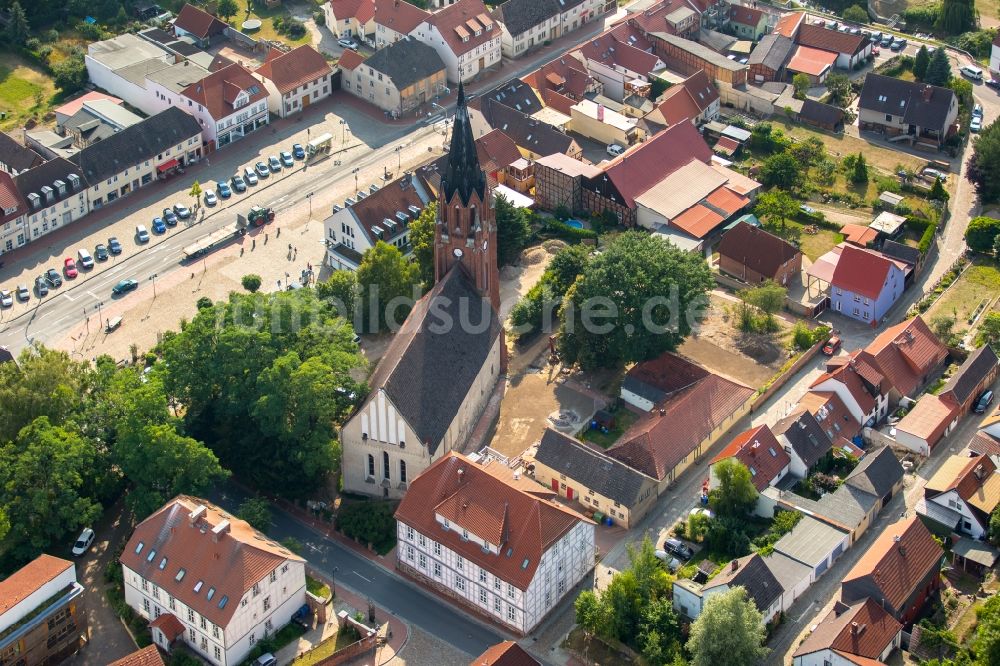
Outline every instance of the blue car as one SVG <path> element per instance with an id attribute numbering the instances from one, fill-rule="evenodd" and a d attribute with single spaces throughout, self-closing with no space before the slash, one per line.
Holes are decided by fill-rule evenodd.
<path id="1" fill-rule="evenodd" d="M 305 158 L 305 152 L 303 147 L 300 143 L 295 143 L 292 147 L 292 153 L 295 159 L 299 159 L 300 160 Z"/>
<path id="2" fill-rule="evenodd" d="M 166 232 L 166 226 L 162 218 L 157 217 L 153 219 L 152 224 L 152 228 L 153 232 L 158 234 L 162 234 Z"/>
<path id="3" fill-rule="evenodd" d="M 228 184 L 224 182 L 220 182 L 217 188 L 218 194 L 221 198 L 226 199 L 230 198 L 232 194 L 232 190 Z"/>

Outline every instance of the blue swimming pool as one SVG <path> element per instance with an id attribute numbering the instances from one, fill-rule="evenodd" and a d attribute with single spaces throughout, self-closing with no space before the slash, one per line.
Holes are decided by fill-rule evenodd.
<path id="1" fill-rule="evenodd" d="M 574 219 L 566 219 L 566 224 L 571 227 L 579 229 L 583 229 L 585 227 L 581 221 Z"/>

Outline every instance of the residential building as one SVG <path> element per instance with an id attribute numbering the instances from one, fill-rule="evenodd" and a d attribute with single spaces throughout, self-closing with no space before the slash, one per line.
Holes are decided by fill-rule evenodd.
<path id="1" fill-rule="evenodd" d="M 5 132 L 0 132 L 0 172 L 15 176 L 22 172 L 39 165 L 45 161 L 43 157 L 29 148 L 23 145 Z"/>
<path id="2" fill-rule="evenodd" d="M 841 600 L 848 605 L 870 597 L 896 619 L 906 625 L 919 616 L 925 602 L 940 585 L 940 564 L 945 553 L 916 515 L 887 527 L 847 574 L 841 584 Z"/>
<path id="3" fill-rule="evenodd" d="M 962 455 L 951 455 L 925 485 L 923 501 L 918 504 L 916 511 L 931 527 L 935 523 L 946 530 L 944 534 L 956 533 L 978 540 L 984 539 L 988 532 L 990 517 L 1000 500 L 1000 477 L 995 464 L 987 454 L 970 457 Z"/>
<path id="4" fill-rule="evenodd" d="M 792 39 L 796 37 L 799 29 L 801 25 L 805 24 L 805 12 L 799 11 L 785 13 L 780 15 L 774 28 L 773 33 Z"/>
<path id="5" fill-rule="evenodd" d="M 415 111 L 421 106 L 437 99 L 446 89 L 446 71 L 444 63 L 433 48 L 411 37 L 405 37 L 382 48 L 365 60 L 351 51 L 346 51 L 340 62 L 342 87 L 346 90 L 396 117 Z"/>
<path id="6" fill-rule="evenodd" d="M 604 451 L 551 428 L 547 428 L 532 458 L 534 479 L 554 493 L 579 502 L 588 510 L 599 511 L 627 529 L 638 523 L 655 504 L 657 480 L 642 473 L 605 454 Z"/>
<path id="7" fill-rule="evenodd" d="M 623 147 L 628 147 L 640 141 L 646 135 L 638 126 L 638 122 L 634 119 L 589 100 L 583 100 L 571 107 L 571 116 L 570 129 L 574 132 L 604 145 L 616 144 Z"/>
<path id="8" fill-rule="evenodd" d="M 904 287 L 904 267 L 878 252 L 860 248 L 847 244 L 841 250 L 839 260 L 833 273 L 830 293 L 832 310 L 858 320 L 877 326 L 902 294 Z"/>
<path id="9" fill-rule="evenodd" d="M 903 626 L 873 599 L 865 598 L 850 605 L 840 602 L 817 624 L 793 654 L 793 666 L 826 666 L 834 664 L 864 666 L 886 663 L 890 654 L 901 646 Z"/>
<path id="10" fill-rule="evenodd" d="M 397 510 L 397 568 L 465 608 L 496 622 L 515 635 L 527 635 L 593 569 L 596 555 L 594 522 L 548 498 L 552 496 L 531 481 L 515 478 L 510 469 L 495 462 L 484 467 L 453 451 L 440 458 L 415 478 Z"/>
<path id="11" fill-rule="evenodd" d="M 654 52 L 671 70 L 686 75 L 692 74 L 702 69 L 710 79 L 734 86 L 746 85 L 748 67 L 728 58 L 704 45 L 681 37 L 662 32 L 650 32 L 648 36 L 654 47 Z"/>
<path id="12" fill-rule="evenodd" d="M 772 552 L 762 559 L 782 589 L 780 601 L 780 608 L 782 612 L 787 612 L 795 601 L 810 588 L 812 569 L 806 565 L 777 552 Z"/>
<path id="13" fill-rule="evenodd" d="M 512 78 L 489 91 L 478 95 L 472 105 L 476 108 L 481 110 L 484 102 L 488 100 L 507 106 L 517 111 L 528 115 L 532 115 L 544 110 L 545 106 L 535 91 L 523 78 Z"/>
<path id="14" fill-rule="evenodd" d="M 74 563 L 46 554 L 42 554 L 0 582 L 0 663 L 24 666 L 40 666 L 60 663 L 79 650 L 87 642 L 89 634 L 84 602 L 81 596 L 85 589 L 77 582 Z"/>
<path id="15" fill-rule="evenodd" d="M 962 413 L 952 396 L 939 394 L 924 394 L 896 425 L 894 437 L 897 444 L 924 456 L 929 456 L 934 447 L 957 426 Z"/>
<path id="16" fill-rule="evenodd" d="M 911 145 L 938 148 L 956 131 L 955 125 L 958 115 L 958 99 L 951 89 L 869 73 L 865 80 L 858 102 L 859 126 L 861 130 L 882 133 L 891 141 L 909 141 Z"/>
<path id="17" fill-rule="evenodd" d="M 790 532 L 784 535 L 774 546 L 774 551 L 808 567 L 810 584 L 814 582 L 850 547 L 850 534 L 805 514 Z"/>
<path id="18" fill-rule="evenodd" d="M 730 5 L 730 10 L 728 18 L 728 26 L 738 37 L 755 42 L 759 41 L 767 32 L 768 16 L 764 11 L 751 6 L 734 3 Z"/>
<path id="19" fill-rule="evenodd" d="M 155 644 L 151 644 L 143 648 L 109 664 L 109 666 L 165 666 L 158 648 Z"/>
<path id="20" fill-rule="evenodd" d="M 575 102 L 585 98 L 589 95 L 597 95 L 603 93 L 603 84 L 590 74 L 583 62 L 571 55 L 565 55 L 544 65 L 533 73 L 524 77 L 526 82 L 539 92 L 547 106 L 559 108 L 568 115 L 569 109 Z"/>
<path id="21" fill-rule="evenodd" d="M 984 345 L 969 354 L 956 373 L 951 376 L 942 388 L 938 395 L 949 396 L 958 405 L 960 412 L 970 412 L 983 392 L 992 386 L 1000 372 L 1000 360 L 990 345 Z"/>
<path id="22" fill-rule="evenodd" d="M 154 643 L 169 653 L 178 643 L 212 664 L 227 666 L 243 663 L 257 641 L 282 629 L 306 600 L 305 561 L 238 518 L 202 499 L 179 495 L 137 525 L 121 555 L 125 602 L 139 615 L 150 622 Z"/>
<path id="23" fill-rule="evenodd" d="M 518 57 L 533 48 L 557 39 L 560 35 L 560 3 L 556 0 L 508 0 L 497 6 L 492 15 L 499 22 L 503 29 L 501 44 L 503 55 L 512 58 Z"/>
<path id="24" fill-rule="evenodd" d="M 621 102 L 630 95 L 636 92 L 648 91 L 652 75 L 665 69 L 666 65 L 662 59 L 655 54 L 618 41 L 612 34 L 604 33 L 586 42 L 569 56 L 579 58 L 586 66 L 590 74 L 602 84 L 603 88 L 602 94 L 617 102 Z"/>
<path id="25" fill-rule="evenodd" d="M 541 666 L 539 662 L 515 642 L 507 640 L 492 646 L 471 662 L 469 666 Z"/>
<path id="26" fill-rule="evenodd" d="M 176 63 L 176 56 L 159 45 L 128 33 L 109 39 L 89 44 L 84 59 L 90 81 L 98 88 L 149 115 L 160 110 L 155 97 L 147 93 L 145 79 L 147 74 L 167 67 Z"/>
<path id="27" fill-rule="evenodd" d="M 657 405 L 687 389 L 711 375 L 709 371 L 675 354 L 665 353 L 655 358 L 637 363 L 626 373 L 621 385 L 619 398 L 626 403 L 645 412 L 651 412 Z"/>
<path id="28" fill-rule="evenodd" d="M 53 230 L 76 221 L 91 211 L 86 190 L 88 185 L 79 166 L 62 158 L 55 158 L 15 176 L 14 183 L 27 205 L 24 222 L 25 242 L 31 242 Z"/>
<path id="29" fill-rule="evenodd" d="M 808 78 L 811 86 L 818 86 L 823 85 L 827 77 L 833 69 L 837 60 L 837 54 L 833 52 L 799 44 L 784 67 L 789 75 L 803 74 Z"/>
<path id="30" fill-rule="evenodd" d="M 797 406 L 812 414 L 828 439 L 833 442 L 843 439 L 853 440 L 861 434 L 861 423 L 857 420 L 837 393 L 812 389 L 801 397 Z"/>
<path id="31" fill-rule="evenodd" d="M 718 91 L 703 71 L 699 70 L 680 83 L 669 87 L 658 99 L 655 107 L 644 116 L 644 120 L 659 127 L 668 127 L 681 122 L 688 121 L 698 126 L 718 118 L 720 98 Z"/>
<path id="32" fill-rule="evenodd" d="M 731 442 L 712 460 L 709 470 L 709 487 L 714 489 L 720 484 L 716 472 L 716 465 L 725 460 L 735 460 L 741 463 L 750 471 L 752 483 L 758 491 L 780 482 L 789 471 L 791 459 L 788 453 L 774 435 L 769 427 L 765 424 L 745 431 L 735 436 Z"/>
<path id="33" fill-rule="evenodd" d="M 560 206 L 564 206 L 571 211 L 582 210 L 583 189 L 582 184 L 584 178 L 593 178 L 602 173 L 599 167 L 578 160 L 561 153 L 557 153 L 539 158 L 534 162 L 535 188 L 535 199 L 540 208 L 551 211 Z"/>
<path id="34" fill-rule="evenodd" d="M 28 205 L 18 189 L 14 180 L 8 172 L 0 170 L 0 254 L 11 251 L 16 247 L 20 247 L 30 241 L 30 233 L 26 227 L 26 214 L 28 210 Z"/>
<path id="35" fill-rule="evenodd" d="M 263 82 L 268 94 L 268 110 L 283 118 L 302 111 L 307 107 L 329 97 L 332 92 L 332 70 L 323 55 L 309 45 L 302 45 L 287 53 L 271 48 L 264 62 L 254 73 Z"/>
<path id="36" fill-rule="evenodd" d="M 832 451 L 833 442 L 825 433 L 814 415 L 804 408 L 800 407 L 771 426 L 771 430 L 789 457 L 789 473 L 799 478 L 805 478 L 812 467 Z"/>
<path id="37" fill-rule="evenodd" d="M 457 83 L 471 80 L 500 63 L 501 55 L 501 30 L 490 16 L 482 0 L 458 0 L 426 18 L 412 33 L 417 39 L 434 48 L 445 64 L 448 80 Z"/>
<path id="38" fill-rule="evenodd" d="M 761 556 L 755 553 L 731 561 L 715 576 L 703 584 L 687 579 L 680 579 L 674 582 L 673 597 L 673 608 L 689 620 L 697 619 L 707 601 L 712 595 L 725 593 L 736 587 L 744 588 L 748 597 L 762 614 L 762 621 L 767 625 L 782 609 L 783 588 Z"/>
<path id="39" fill-rule="evenodd" d="M 110 137 L 130 127 L 142 122 L 142 118 L 117 103 L 106 100 L 94 100 L 85 103 L 77 112 L 57 126 L 57 131 L 72 139 L 72 148 L 81 149 Z M 70 148 L 69 153 L 75 152 Z"/>
<path id="40" fill-rule="evenodd" d="M 90 208 L 97 209 L 162 178 L 167 173 L 180 167 L 190 166 L 202 158 L 201 127 L 195 118 L 176 107 L 171 107 L 156 115 L 85 148 L 72 156 L 69 160 L 76 165 L 89 187 L 87 192 Z"/>
<path id="41" fill-rule="evenodd" d="M 229 26 L 223 21 L 196 6 L 186 3 L 178 13 L 172 24 L 174 34 L 178 37 L 191 37 L 200 48 L 207 48 L 213 43 L 223 39 Z"/>
<path id="42" fill-rule="evenodd" d="M 853 34 L 802 22 L 795 32 L 794 38 L 797 44 L 808 47 L 825 51 L 837 55 L 834 64 L 837 68 L 850 70 L 870 57 L 872 52 L 872 43 L 868 36 L 860 34 Z"/>
<path id="43" fill-rule="evenodd" d="M 888 384 L 890 404 L 895 407 L 903 396 L 914 397 L 931 381 L 941 374 L 949 354 L 948 349 L 932 332 L 920 315 L 887 328 L 862 350 L 858 352 L 856 360 L 863 372 L 866 364 L 884 377 Z"/>
<path id="44" fill-rule="evenodd" d="M 865 427 L 872 426 L 887 416 L 889 408 L 889 384 L 878 371 L 865 364 L 860 367 L 856 359 L 857 351 L 850 360 L 828 364 L 826 372 L 818 377 L 810 386 L 810 392 L 815 391 L 826 394 L 830 393 L 835 394 L 846 408 L 853 420 Z"/>
<path id="45" fill-rule="evenodd" d="M 574 158 L 583 158 L 583 149 L 572 136 L 554 127 L 527 114 L 491 99 L 483 99 L 481 111 L 471 110 L 474 134 L 478 139 L 496 129 L 500 130 L 514 141 L 526 159 L 533 160 L 546 155 L 562 153 Z"/>
<path id="46" fill-rule="evenodd" d="M 741 221 L 723 235 L 718 247 L 720 270 L 751 285 L 770 280 L 782 285 L 793 283 L 800 277 L 801 271 L 802 254 L 800 250 L 783 239 L 768 232 L 759 227 Z"/>
<path id="47" fill-rule="evenodd" d="M 640 11 L 635 11 L 630 17 L 629 22 L 632 23 L 644 33 L 661 32 L 691 40 L 696 40 L 706 12 L 705 3 L 682 0 L 663 0 L 654 3 Z M 728 14 L 728 2 L 724 12 Z"/>
<path id="48" fill-rule="evenodd" d="M 406 491 L 409 483 L 445 453 L 466 446 L 506 363 L 502 326 L 499 319 L 499 274 L 496 255 L 496 227 L 493 219 L 492 192 L 479 163 L 462 84 L 460 87 L 449 153 L 438 193 L 438 220 L 435 226 L 435 287 L 416 303 L 367 382 L 372 392 L 340 430 L 343 455 L 342 471 L 344 488 L 352 492 L 398 498 Z M 442 315 L 470 325 L 440 326 Z"/>
<path id="49" fill-rule="evenodd" d="M 989 68 L 990 72 L 995 75 L 1000 76 L 1000 35 L 999 35 L 993 39 L 991 46 L 990 63 Z"/>
<path id="50" fill-rule="evenodd" d="M 375 14 L 375 2 L 371 0 L 330 0 L 322 5 L 325 19 L 324 24 L 337 38 L 357 39 L 375 47 L 375 26 L 373 21 Z"/>
<path id="51" fill-rule="evenodd" d="M 408 173 L 357 200 L 351 199 L 346 206 L 335 211 L 324 222 L 327 250 L 326 263 L 334 270 L 355 270 L 359 267 L 362 255 L 380 241 L 393 245 L 405 255 L 412 253 L 409 237 L 409 226 L 420 214 L 433 197 L 432 190 L 420 175 Z"/>
<path id="52" fill-rule="evenodd" d="M 195 116 L 202 126 L 203 140 L 209 152 L 238 140 L 250 133 L 268 125 L 269 121 L 268 106 L 268 92 L 249 70 L 238 64 L 231 64 L 213 72 L 203 79 L 187 87 L 179 94 L 188 101 L 187 112 Z"/>
<path id="53" fill-rule="evenodd" d="M 416 36 L 418 28 L 431 17 L 430 13 L 403 0 L 393 0 L 389 1 L 376 3 L 372 21 L 375 28 L 375 48 L 380 49 L 387 45 L 399 40 L 408 35 Z"/>
<path id="54" fill-rule="evenodd" d="M 54 109 L 57 130 L 71 117 L 84 108 L 90 103 L 97 101 L 107 101 L 120 106 L 124 102 L 117 98 L 98 91 L 89 91 Z"/>

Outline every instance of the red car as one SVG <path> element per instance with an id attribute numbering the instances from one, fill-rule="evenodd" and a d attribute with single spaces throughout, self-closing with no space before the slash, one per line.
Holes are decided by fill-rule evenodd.
<path id="1" fill-rule="evenodd" d="M 841 339 L 837 336 L 832 336 L 823 347 L 822 351 L 825 355 L 829 356 L 833 356 L 840 348 L 842 343 Z"/>
<path id="2" fill-rule="evenodd" d="M 75 278 L 79 275 L 76 267 L 75 262 L 72 258 L 66 258 L 64 261 L 64 273 L 66 278 L 71 279 Z"/>

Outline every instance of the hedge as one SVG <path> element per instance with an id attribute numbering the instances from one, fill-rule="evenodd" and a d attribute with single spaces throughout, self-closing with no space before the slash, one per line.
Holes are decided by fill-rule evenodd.
<path id="1" fill-rule="evenodd" d="M 918 249 L 921 255 L 925 255 L 929 249 L 936 233 L 937 229 L 937 223 L 929 223 L 924 230 L 918 245 Z"/>
<path id="2" fill-rule="evenodd" d="M 598 238 L 598 234 L 594 230 L 577 228 L 555 219 L 550 219 L 545 222 L 542 232 L 559 238 L 568 242 L 578 243 L 586 239 L 594 239 Z"/>

